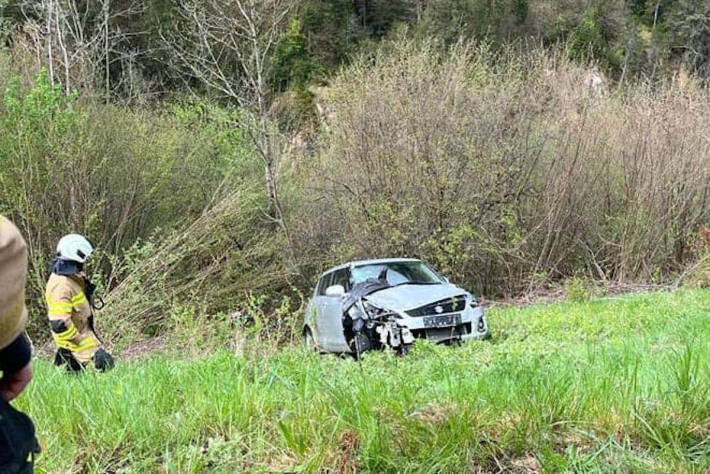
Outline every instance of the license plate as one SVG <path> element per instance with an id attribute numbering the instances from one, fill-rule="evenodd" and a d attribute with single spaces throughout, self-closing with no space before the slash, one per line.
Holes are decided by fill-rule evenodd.
<path id="1" fill-rule="evenodd" d="M 438 328 L 454 326 L 461 324 L 461 314 L 450 314 L 448 315 L 432 316 L 424 317 L 424 328 Z"/>

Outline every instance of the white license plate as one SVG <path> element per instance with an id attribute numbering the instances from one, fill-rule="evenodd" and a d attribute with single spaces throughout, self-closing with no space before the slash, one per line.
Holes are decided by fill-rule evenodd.
<path id="1" fill-rule="evenodd" d="M 462 323 L 461 314 L 449 314 L 447 315 L 432 316 L 424 317 L 424 328 L 440 328 L 460 325 Z"/>

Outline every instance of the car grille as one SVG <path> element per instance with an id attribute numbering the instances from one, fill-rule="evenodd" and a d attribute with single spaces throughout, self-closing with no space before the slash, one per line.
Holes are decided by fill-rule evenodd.
<path id="1" fill-rule="evenodd" d="M 450 313 L 461 311 L 465 308 L 466 302 L 465 296 L 456 296 L 420 307 L 412 310 L 407 311 L 407 314 L 412 317 L 419 317 Z M 441 307 L 439 312 L 437 311 L 437 307 Z"/>
<path id="2" fill-rule="evenodd" d="M 472 327 L 472 323 L 465 323 L 460 325 L 447 328 L 421 329 L 412 330 L 412 333 L 415 338 L 421 338 L 431 340 L 438 343 L 459 339 L 463 336 L 471 334 Z"/>

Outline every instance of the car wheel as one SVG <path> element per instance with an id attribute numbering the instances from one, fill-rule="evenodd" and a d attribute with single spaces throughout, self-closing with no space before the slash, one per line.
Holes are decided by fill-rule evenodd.
<path id="1" fill-rule="evenodd" d="M 306 327 L 303 332 L 304 343 L 307 349 L 314 352 L 319 352 L 319 350 L 314 337 L 310 328 Z"/>
<path id="2" fill-rule="evenodd" d="M 403 356 L 409 354 L 412 348 L 413 344 L 404 344 L 400 347 L 399 354 Z"/>
<path id="3" fill-rule="evenodd" d="M 373 349 L 371 339 L 365 334 L 361 332 L 356 334 L 350 342 L 351 352 L 353 356 L 358 361 L 362 355 L 369 351 Z"/>

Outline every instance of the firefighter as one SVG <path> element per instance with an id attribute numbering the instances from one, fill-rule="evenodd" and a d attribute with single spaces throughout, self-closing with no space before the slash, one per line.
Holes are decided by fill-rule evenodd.
<path id="1" fill-rule="evenodd" d="M 77 234 L 70 234 L 61 238 L 58 244 L 56 257 L 50 268 L 50 274 L 45 293 L 51 332 L 57 349 L 55 356 L 55 365 L 65 365 L 67 370 L 73 372 L 80 371 L 92 362 L 97 369 L 102 372 L 111 369 L 114 364 L 112 356 L 102 347 L 102 343 L 95 333 L 93 310 L 94 306 L 93 293 L 95 287 L 84 274 L 84 264 L 93 252 L 93 245 L 84 237 Z"/>
<path id="2" fill-rule="evenodd" d="M 16 227 L 5 218 L 0 215 L 0 369 L 4 373 L 0 383 L 0 396 L 6 401 L 14 399 L 24 388 L 30 380 L 32 375 L 30 366 L 31 350 L 27 339 L 24 334 L 24 329 L 27 319 L 27 313 L 24 303 L 24 292 L 26 280 L 27 260 L 27 251 L 25 243 Z"/>
<path id="3" fill-rule="evenodd" d="M 32 422 L 26 415 L 18 411 L 8 403 L 19 395 L 25 388 L 32 378 L 31 363 L 31 345 L 23 330 L 27 320 L 27 313 L 24 302 L 27 265 L 27 250 L 26 245 L 18 230 L 10 221 L 0 215 L 0 371 L 2 375 L 0 379 L 0 473 L 33 473 L 32 461 L 28 461 L 28 457 L 39 451 Z"/>

